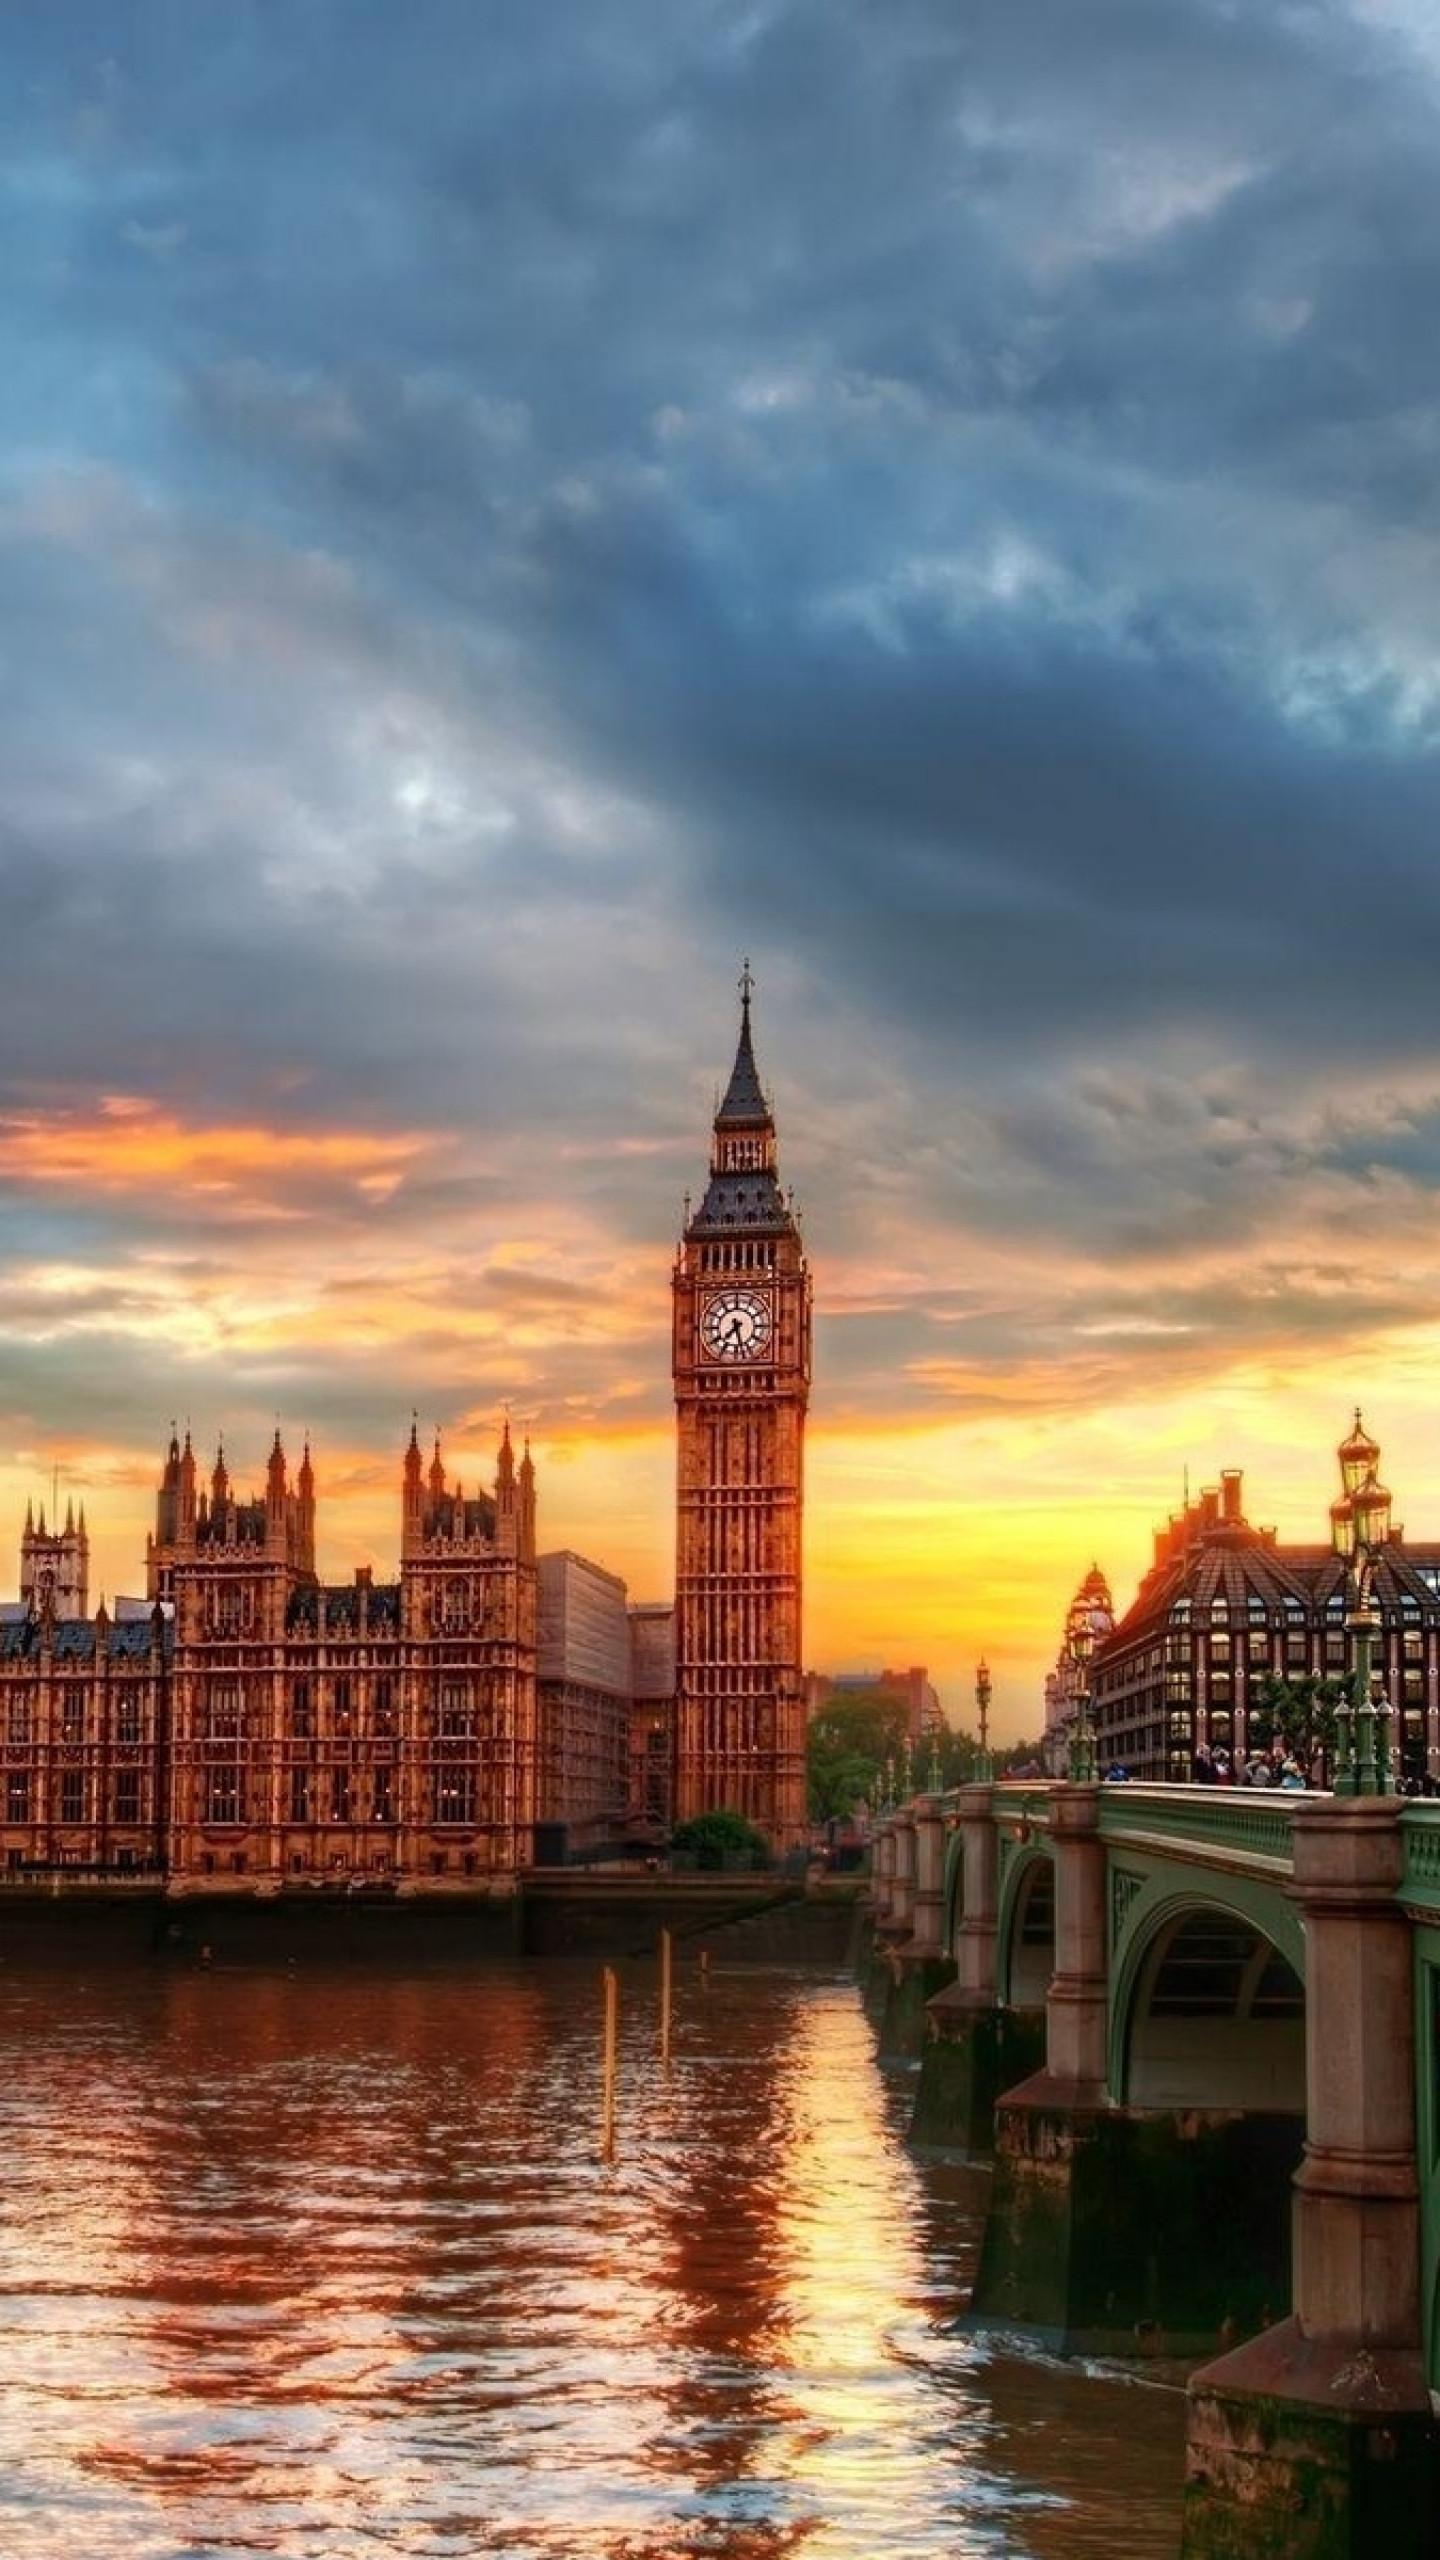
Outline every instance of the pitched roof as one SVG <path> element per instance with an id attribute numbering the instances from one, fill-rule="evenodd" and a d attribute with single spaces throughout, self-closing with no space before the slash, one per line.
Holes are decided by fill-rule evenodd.
<path id="1" fill-rule="evenodd" d="M 772 1117 L 760 1080 L 753 1053 L 750 1014 L 750 987 L 748 972 L 742 980 L 742 1019 L 736 1055 L 727 1089 L 716 1116 L 716 1127 L 757 1123 L 770 1125 Z"/>

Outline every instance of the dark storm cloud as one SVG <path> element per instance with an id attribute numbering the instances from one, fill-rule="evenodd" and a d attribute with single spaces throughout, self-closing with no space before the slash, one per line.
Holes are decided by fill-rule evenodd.
<path id="1" fill-rule="evenodd" d="M 1342 1072 L 1376 1093 L 1432 1056 L 1440 896 L 1434 861 L 1440 619 L 1437 68 L 1398 10 L 915 0 L 663 8 L 654 0 L 521 7 L 149 0 L 122 13 L 58 1 L 11 17 L 0 125 L 8 231 L 0 499 L 0 895 L 10 964 L 0 1022 L 0 1106 L 137 1092 L 191 1120 L 472 1134 L 470 1162 L 425 1154 L 364 1214 L 317 1174 L 307 1212 L 347 1242 L 449 1223 L 471 1241 L 563 1186 L 628 1249 L 671 1219 L 731 1032 L 730 975 L 752 943 L 819 1228 L 863 1259 L 882 1203 L 897 1233 L 963 1233 L 1035 1260 L 1040 1332 L 1110 1321 L 1102 1291 L 1075 1306 L 1042 1273 L 1069 1241 L 1128 1266 L 1252 1246 L 1281 1208 L 1329 1230 L 1379 1178 L 1417 1219 L 1438 1181 L 1433 1104 L 1328 1120 L 1325 1087 Z M 163 1252 L 224 1214 L 180 1189 L 105 1226 Z M 975 1335 L 976 1359 L 1025 1358 L 1029 1300 Z M 908 1365 L 892 1332 L 854 1347 L 856 1378 Z"/>

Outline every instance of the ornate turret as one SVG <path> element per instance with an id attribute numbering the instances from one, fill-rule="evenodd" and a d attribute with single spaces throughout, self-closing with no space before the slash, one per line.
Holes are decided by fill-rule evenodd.
<path id="1" fill-rule="evenodd" d="M 300 1571 L 311 1577 L 315 1572 L 315 1538 L 316 1508 L 315 1479 L 308 1436 L 303 1447 L 302 1460 L 297 1479 L 295 1506 L 296 1538 L 296 1561 Z"/>
<path id="2" fill-rule="evenodd" d="M 188 1426 L 180 1459 L 178 1541 L 181 1546 L 193 1545 L 197 1519 L 197 1471 Z"/>
<path id="3" fill-rule="evenodd" d="M 286 1554 L 289 1505 L 287 1469 L 280 1432 L 277 1424 L 267 1468 L 265 1505 L 266 1517 L 266 1545 L 269 1552 L 282 1557 Z"/>
<path id="4" fill-rule="evenodd" d="M 527 1438 L 519 1470 L 519 1552 L 522 1560 L 533 1563 L 536 1553 L 536 1507 L 535 1470 Z"/>
<path id="5" fill-rule="evenodd" d="M 507 1415 L 504 1422 L 497 1459 L 495 1504 L 497 1545 L 504 1554 L 519 1554 L 519 1513 L 515 1463 Z"/>
<path id="6" fill-rule="evenodd" d="M 417 1417 L 412 1414 L 412 1427 L 403 1462 L 402 1481 L 401 1552 L 402 1558 L 417 1552 L 423 1537 L 424 1515 L 424 1468 L 418 1441 Z"/>
<path id="7" fill-rule="evenodd" d="M 180 1467 L 180 1447 L 175 1427 L 173 1423 L 157 1496 L 155 1538 L 162 1545 L 174 1545 L 179 1533 Z"/>

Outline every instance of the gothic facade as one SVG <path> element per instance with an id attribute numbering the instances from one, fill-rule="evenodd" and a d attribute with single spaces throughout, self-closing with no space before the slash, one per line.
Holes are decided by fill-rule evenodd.
<path id="1" fill-rule="evenodd" d="M 779 1182 L 774 1119 L 753 1059 L 748 966 L 741 981 L 741 1028 L 731 1078 L 715 1117 L 708 1183 L 700 1206 L 686 1221 L 673 1272 L 673 1376 L 677 1415 L 676 1687 L 672 1802 L 678 1820 L 717 1807 L 740 1812 L 782 1850 L 805 1836 L 805 1701 L 801 1662 L 803 1439 L 811 1370 L 811 1281 L 797 1219 Z"/>
<path id="2" fill-rule="evenodd" d="M 237 1499 L 222 1455 L 203 1487 L 188 1438 L 168 1446 L 147 1550 L 147 1601 L 70 1616 L 43 1572 L 0 1624 L 0 1745 L 4 1760 L 0 1861 L 10 1870 L 151 1871 L 177 1884 L 366 1881 L 420 1887 L 509 1874 L 533 1859 L 537 1763 L 535 1478 L 528 1452 L 517 1464 L 506 1429 L 493 1489 L 468 1498 L 448 1483 L 438 1449 L 427 1471 L 413 1431 L 402 1465 L 400 1575 L 382 1584 L 363 1568 L 348 1585 L 323 1584 L 315 1574 L 315 1482 L 308 1447 L 292 1485 L 278 1432 L 259 1498 Z"/>

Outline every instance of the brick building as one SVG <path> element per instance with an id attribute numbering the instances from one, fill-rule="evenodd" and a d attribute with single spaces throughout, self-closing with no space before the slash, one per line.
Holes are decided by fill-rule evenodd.
<path id="1" fill-rule="evenodd" d="M 1242 1475 L 1232 1469 L 1156 1535 L 1153 1563 L 1131 1606 L 1093 1657 L 1090 1687 L 1100 1767 L 1119 1761 L 1136 1777 L 1187 1779 L 1199 1746 L 1241 1758 L 1252 1748 L 1249 1721 L 1256 1692 L 1265 1675 L 1342 1677 L 1352 1669 L 1347 1621 L 1354 1585 L 1347 1554 L 1356 1533 L 1373 1563 L 1373 1593 L 1381 1622 L 1375 1657 L 1393 1713 L 1391 1744 L 1398 1775 L 1415 1781 L 1440 1774 L 1440 1543 L 1410 1542 L 1393 1519 L 1392 1496 L 1379 1477 L 1380 1450 L 1357 1416 L 1337 1453 L 1341 1480 L 1327 1543 L 1281 1545 L 1273 1528 L 1253 1527 L 1244 1514 Z"/>
<path id="2" fill-rule="evenodd" d="M 0 1624 L 0 1745 L 5 1773 L 0 1858 L 8 1869 L 158 1870 L 177 1883 L 359 1879 L 428 1884 L 509 1873 L 533 1860 L 539 1759 L 534 1468 L 527 1453 L 517 1465 L 506 1429 L 492 1489 L 468 1496 L 447 1481 L 438 1446 L 427 1470 L 413 1432 L 402 1466 L 399 1578 L 380 1583 L 363 1567 L 349 1584 L 323 1584 L 315 1574 L 315 1482 L 308 1448 L 292 1485 L 278 1432 L 260 1497 L 237 1498 L 222 1453 L 203 1487 L 188 1438 L 168 1446 L 147 1553 L 147 1600 L 68 1617 L 43 1573 Z"/>

